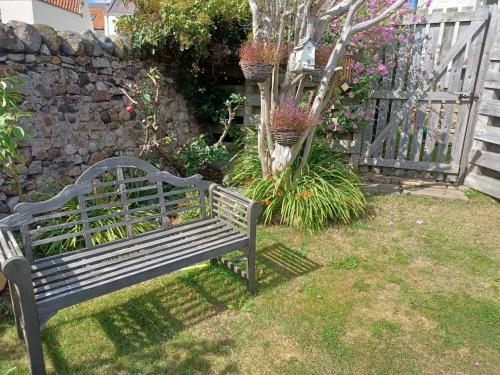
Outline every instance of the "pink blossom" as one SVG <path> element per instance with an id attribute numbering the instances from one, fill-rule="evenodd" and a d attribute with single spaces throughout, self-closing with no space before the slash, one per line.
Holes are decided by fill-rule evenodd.
<path id="1" fill-rule="evenodd" d="M 357 129 L 358 127 L 359 126 L 355 123 L 351 124 L 351 126 L 352 129 Z"/>
<path id="2" fill-rule="evenodd" d="M 386 65 L 384 64 L 379 64 L 378 66 L 378 70 L 380 74 L 384 76 L 388 74 L 388 70 Z"/>
<path id="3" fill-rule="evenodd" d="M 348 98 L 354 98 L 354 93 L 353 92 L 349 92 L 348 96 L 350 97 Z"/>
<path id="4" fill-rule="evenodd" d="M 356 77 L 357 78 L 353 78 L 352 83 L 355 84 L 359 83 L 359 79 Z"/>
<path id="5" fill-rule="evenodd" d="M 354 69 L 357 75 L 358 74 L 359 74 L 363 72 L 364 71 L 364 67 L 363 64 L 359 63 L 360 62 L 356 62 L 354 65 Z"/>
<path id="6" fill-rule="evenodd" d="M 367 73 L 369 74 L 373 74 L 375 70 L 373 66 L 372 68 L 371 66 L 367 68 Z"/>
<path id="7" fill-rule="evenodd" d="M 380 61 L 380 57 L 379 54 L 375 54 L 373 57 L 373 61 L 377 62 Z"/>

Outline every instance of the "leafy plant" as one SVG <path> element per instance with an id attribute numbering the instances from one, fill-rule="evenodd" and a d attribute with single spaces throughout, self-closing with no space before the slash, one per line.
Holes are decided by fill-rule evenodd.
<path id="1" fill-rule="evenodd" d="M 186 175 L 190 175 L 196 172 L 202 165 L 206 165 L 218 161 L 223 160 L 228 154 L 227 148 L 223 145 L 216 143 L 212 145 L 208 144 L 204 135 L 198 135 L 190 144 L 185 146 L 178 152 L 177 157 L 181 159 L 185 163 Z"/>
<path id="2" fill-rule="evenodd" d="M 291 180 L 296 168 L 295 164 L 283 172 L 274 176 L 261 177 L 258 173 L 260 169 L 260 163 L 257 153 L 255 141 L 253 141 L 234 158 L 228 174 L 230 178 L 230 184 L 245 186 L 244 194 L 250 198 L 261 202 L 263 206 L 262 220 L 267 223 L 277 222 L 292 226 L 319 229 L 325 227 L 331 220 L 346 223 L 360 216 L 364 211 L 366 202 L 361 189 L 362 185 L 358 177 L 346 167 L 343 156 L 335 153 L 323 142 L 315 142 L 309 160 L 304 170 L 295 181 Z"/>
<path id="3" fill-rule="evenodd" d="M 120 32 L 131 37 L 134 47 L 142 52 L 168 64 L 178 76 L 176 87 L 186 98 L 195 117 L 202 123 L 217 124 L 224 110 L 224 105 L 228 92 L 220 84 L 226 84 L 231 77 L 227 75 L 223 65 L 236 65 L 238 57 L 237 51 L 242 42 L 246 39 L 250 21 L 250 14 L 247 0 L 129 0 L 136 5 L 134 15 L 120 18 L 117 25 Z"/>
<path id="4" fill-rule="evenodd" d="M 241 95 L 236 93 L 232 93 L 226 101 L 225 100 L 226 111 L 225 115 L 220 117 L 220 123 L 223 127 L 223 132 L 220 137 L 217 144 L 222 145 L 223 142 L 231 127 L 233 121 L 236 115 L 238 108 L 245 103 L 246 98 Z"/>
<path id="5" fill-rule="evenodd" d="M 172 144 L 174 137 L 166 128 L 165 120 L 161 118 L 160 103 L 161 90 L 165 82 L 157 67 L 153 67 L 146 73 L 146 77 L 135 84 L 128 87 L 128 91 L 122 88 L 122 90 L 129 100 L 133 105 L 128 106 L 127 109 L 130 113 L 138 110 L 144 117 L 142 121 L 144 129 L 144 137 L 140 146 L 140 151 L 143 156 L 149 154 L 153 151 L 157 152 L 164 160 L 164 165 L 172 163 L 171 152 L 166 147 Z"/>
<path id="6" fill-rule="evenodd" d="M 243 135 L 236 144 L 240 150 L 230 161 L 230 167 L 227 176 L 230 180 L 230 184 L 234 186 L 241 186 L 245 187 L 251 184 L 254 179 L 261 174 L 261 166 L 258 154 L 256 151 L 257 145 L 257 136 L 255 131 L 251 128 L 246 128 Z"/>
<path id="7" fill-rule="evenodd" d="M 20 155 L 18 144 L 26 135 L 25 131 L 22 127 L 18 125 L 18 120 L 23 117 L 27 117 L 31 114 L 24 111 L 20 111 L 18 107 L 18 103 L 20 99 L 20 95 L 15 88 L 23 82 L 19 77 L 5 77 L 0 80 L 0 165 L 2 164 L 11 172 L 18 190 L 18 194 L 21 200 L 23 199 L 22 189 L 19 176 L 16 168 L 15 161 Z"/>

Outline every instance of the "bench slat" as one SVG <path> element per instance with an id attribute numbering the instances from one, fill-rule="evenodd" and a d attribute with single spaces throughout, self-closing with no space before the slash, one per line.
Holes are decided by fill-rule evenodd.
<path id="1" fill-rule="evenodd" d="M 93 228 L 89 228 L 88 230 L 84 230 L 66 234 L 38 240 L 32 241 L 32 246 L 37 246 L 71 238 L 83 236 L 87 234 L 91 234 L 100 232 L 106 230 L 124 226 L 141 222 L 148 220 L 158 219 L 160 216 L 160 214 L 154 214 L 150 215 L 144 216 L 137 218 L 131 219 L 127 221 L 112 223 L 105 225 Z"/>
<path id="2" fill-rule="evenodd" d="M 198 233 L 203 233 L 207 230 L 211 230 L 227 225 L 223 222 L 217 220 L 212 223 L 204 223 L 185 230 L 168 232 L 164 230 L 157 231 L 154 236 L 144 236 L 123 241 L 111 243 L 105 246 L 70 255 L 66 257 L 64 256 L 45 262 L 36 262 L 32 268 L 33 270 L 32 277 L 35 278 L 41 275 L 47 275 L 47 270 L 56 268 L 56 272 L 60 272 L 61 266 L 65 266 L 71 263 L 72 267 L 83 266 L 90 260 L 95 261 L 106 259 L 111 254 L 118 256 L 124 255 L 131 251 L 137 251 L 146 243 L 152 246 L 163 243 L 168 236 L 172 241 L 183 238 Z"/>
<path id="3" fill-rule="evenodd" d="M 241 221 L 241 224 L 245 225 L 246 227 L 247 221 L 246 217 L 240 215 L 239 216 L 237 211 L 232 210 L 226 206 L 219 204 L 214 202 L 213 206 L 214 208 L 223 212 L 228 215 L 232 218 L 236 220 Z"/>
<path id="4" fill-rule="evenodd" d="M 99 282 L 90 286 L 85 286 L 77 290 L 69 291 L 64 294 L 48 298 L 42 301 L 37 302 L 37 308 L 40 315 L 44 316 L 65 307 L 69 306 L 130 286 L 183 268 L 218 256 L 231 251 L 239 249 L 248 245 L 248 239 L 235 239 L 227 242 L 222 245 L 210 246 L 194 252 L 160 263 L 155 262 L 152 266 L 110 279 Z"/>
<path id="5" fill-rule="evenodd" d="M 201 250 L 206 247 L 223 245 L 226 243 L 236 239 L 243 239 L 246 237 L 242 233 L 224 231 L 204 241 L 174 248 L 173 251 L 156 253 L 139 251 L 138 256 L 132 259 L 128 258 L 124 258 L 121 263 L 105 267 L 99 270 L 91 270 L 86 277 L 75 277 L 65 282 L 50 285 L 48 291 L 43 288 L 38 288 L 35 292 L 35 299 L 38 301 L 54 296 L 64 294 L 72 290 L 77 290 L 83 287 L 92 285 L 121 275 L 125 276 L 131 272 L 148 268 L 156 264 L 166 262 L 191 253 Z"/>
<path id="6" fill-rule="evenodd" d="M 207 231 L 195 237 L 182 237 L 173 238 L 163 237 L 157 240 L 145 243 L 143 247 L 135 247 L 130 251 L 122 253 L 112 252 L 106 253 L 104 258 L 96 262 L 88 259 L 83 262 L 77 261 L 60 266 L 55 269 L 50 269 L 32 274 L 33 282 L 36 287 L 46 285 L 79 275 L 91 272 L 100 268 L 100 267 L 114 264 L 129 260 L 138 255 L 142 255 L 151 254 L 159 251 L 164 252 L 168 252 L 188 243 L 195 243 L 200 240 L 208 240 L 214 235 L 218 235 L 221 233 L 226 233 L 231 230 L 226 226 L 210 226 Z M 103 258 L 99 255 L 95 255 L 101 258 Z"/>
<path id="7" fill-rule="evenodd" d="M 213 199 L 213 203 L 226 206 L 246 216 L 247 212 L 247 207 L 239 204 L 235 204 L 230 201 L 224 200 L 214 195 Z"/>

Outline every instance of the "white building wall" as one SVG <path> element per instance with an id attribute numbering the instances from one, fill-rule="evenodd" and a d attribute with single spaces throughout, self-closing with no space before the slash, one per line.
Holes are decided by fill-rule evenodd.
<path id="1" fill-rule="evenodd" d="M 105 18 L 105 35 L 110 36 L 116 35 L 116 23 L 119 17 L 120 16 L 110 15 L 106 15 Z"/>
<path id="2" fill-rule="evenodd" d="M 6 23 L 12 20 L 17 20 L 32 24 L 34 23 L 33 6 L 33 0 L 0 0 L 0 13 L 2 22 Z"/>
<path id="3" fill-rule="evenodd" d="M 432 0 L 431 4 L 429 8 L 432 12 L 433 9 L 438 9 L 457 8 L 460 10 L 465 7 L 475 7 L 479 0 Z M 428 0 L 419 0 L 418 5 L 422 6 L 429 1 Z"/>
<path id="4" fill-rule="evenodd" d="M 34 23 L 49 25 L 58 31 L 66 30 L 81 33 L 87 30 L 92 30 L 92 22 L 89 11 L 87 0 L 82 1 L 83 5 L 81 10 L 83 14 L 79 14 L 71 12 L 38 0 L 33 0 L 33 5 Z"/>
<path id="5" fill-rule="evenodd" d="M 17 20 L 32 24 L 36 23 L 49 25 L 58 31 L 67 30 L 81 33 L 87 30 L 92 30 L 92 23 L 89 12 L 88 4 L 88 0 L 82 0 L 82 14 L 74 13 L 38 0 L 0 0 L 0 12 L 3 24 L 13 20 Z"/>

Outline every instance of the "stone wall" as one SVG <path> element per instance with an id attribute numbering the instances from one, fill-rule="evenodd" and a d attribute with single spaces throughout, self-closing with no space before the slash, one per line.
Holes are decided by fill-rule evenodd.
<path id="1" fill-rule="evenodd" d="M 127 52 L 126 44 L 120 39 L 111 40 L 107 38 L 99 39 L 89 31 L 82 35 L 71 33 L 57 33 L 48 27 L 38 25 L 32 26 L 17 21 L 6 25 L 0 24 L 0 76 L 16 74 L 26 82 L 20 89 L 23 95 L 20 107 L 24 110 L 31 112 L 32 116 L 21 121 L 21 125 L 28 131 L 29 137 L 22 146 L 23 160 L 19 161 L 18 169 L 21 173 L 24 190 L 32 200 L 34 192 L 43 191 L 55 181 L 66 183 L 78 176 L 89 166 L 105 158 L 116 155 L 138 155 L 138 147 L 143 131 L 140 114 L 126 112 L 127 100 L 121 89 L 143 77 L 148 67 L 146 63 L 136 59 L 126 60 L 122 58 Z M 185 143 L 199 131 L 195 121 L 188 113 L 185 101 L 171 85 L 172 81 L 167 79 L 170 83 L 164 87 L 161 101 L 163 124 L 172 131 L 178 143 Z M 17 202 L 15 187 L 11 184 L 12 178 L 5 169 L 0 175 L 0 214 L 8 212 Z"/>

